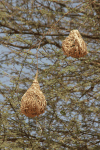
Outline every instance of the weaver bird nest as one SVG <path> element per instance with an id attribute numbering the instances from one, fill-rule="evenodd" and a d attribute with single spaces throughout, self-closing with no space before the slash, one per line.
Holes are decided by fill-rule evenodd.
<path id="1" fill-rule="evenodd" d="M 31 86 L 26 92 L 23 96 L 21 102 L 21 112 L 27 116 L 28 117 L 34 117 L 39 115 L 43 113 L 44 113 L 46 105 L 46 102 L 45 97 L 40 89 L 39 83 L 38 82 L 36 78 L 33 82 L 33 84 Z"/>
<path id="2" fill-rule="evenodd" d="M 63 41 L 62 46 L 62 48 L 64 52 L 64 54 L 68 56 L 69 57 L 70 56 L 75 58 L 79 58 L 85 56 L 88 52 L 87 53 L 87 48 L 85 43 L 80 34 L 78 30 L 72 30 L 67 38 Z"/>

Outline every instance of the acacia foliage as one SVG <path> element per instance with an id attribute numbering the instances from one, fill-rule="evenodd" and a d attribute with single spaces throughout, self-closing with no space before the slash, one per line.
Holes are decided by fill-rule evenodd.
<path id="1" fill-rule="evenodd" d="M 8 149 L 31 150 L 56 150 L 54 149 L 63 150 L 99 150 L 100 135 L 99 124 L 100 118 L 99 114 L 100 88 L 100 49 L 99 45 L 100 41 L 100 0 L 93 1 L 91 0 L 69 0 L 65 1 L 53 0 L 40 0 L 0 0 L 0 40 L 1 45 L 0 54 L 0 64 L 1 71 L 0 76 L 1 80 L 0 85 L 0 93 L 2 96 L 0 102 L 0 118 L 1 122 L 0 146 L 1 150 Z M 47 107 L 44 114 L 36 118 L 28 118 L 20 113 L 20 106 L 21 98 L 33 82 L 37 68 L 36 51 L 40 43 L 40 48 L 38 51 L 38 67 L 39 73 L 38 80 L 47 101 Z M 65 56 L 62 51 L 62 42 L 72 29 L 78 29 L 87 44 L 88 53 L 85 57 L 77 59 Z"/>

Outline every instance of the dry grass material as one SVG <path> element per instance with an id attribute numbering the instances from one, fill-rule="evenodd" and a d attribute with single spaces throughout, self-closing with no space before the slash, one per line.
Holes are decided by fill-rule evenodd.
<path id="1" fill-rule="evenodd" d="M 46 105 L 46 102 L 45 97 L 40 89 L 40 88 L 39 84 L 36 78 L 33 82 L 33 84 L 31 86 L 26 92 L 23 96 L 21 102 L 21 106 L 20 110 L 21 108 L 21 113 L 22 113 L 28 117 L 33 117 L 38 116 L 43 113 L 44 113 Z"/>
<path id="2" fill-rule="evenodd" d="M 78 30 L 72 30 L 67 38 L 63 41 L 62 46 L 62 48 L 64 52 L 64 54 L 68 56 L 69 57 L 70 56 L 76 58 L 84 57 L 88 52 L 87 51 L 86 43 L 85 43 L 80 34 Z"/>

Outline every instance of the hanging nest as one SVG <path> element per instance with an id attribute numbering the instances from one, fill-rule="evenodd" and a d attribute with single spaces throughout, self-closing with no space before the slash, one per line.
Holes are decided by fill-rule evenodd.
<path id="1" fill-rule="evenodd" d="M 23 96 L 21 102 L 21 106 L 20 110 L 21 108 L 21 113 L 25 114 L 27 117 L 33 117 L 38 116 L 43 113 L 44 113 L 46 105 L 46 102 L 45 97 L 40 89 L 39 83 L 38 82 L 36 77 L 35 80 L 34 80 L 32 85 L 31 86 L 26 92 Z"/>
<path id="2" fill-rule="evenodd" d="M 69 35 L 63 42 L 62 44 L 62 48 L 64 52 L 64 54 L 68 56 L 69 57 L 70 56 L 75 58 L 79 58 L 84 56 L 88 53 L 87 50 L 86 44 L 82 38 L 78 30 L 72 30 Z"/>

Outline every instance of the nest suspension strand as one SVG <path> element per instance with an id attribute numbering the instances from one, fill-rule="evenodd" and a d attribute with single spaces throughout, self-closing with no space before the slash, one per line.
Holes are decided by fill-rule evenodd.
<path id="1" fill-rule="evenodd" d="M 65 52 L 63 53 L 69 57 L 70 56 L 76 58 L 84 57 L 88 52 L 87 51 L 86 43 L 85 43 L 80 34 L 78 30 L 72 30 L 67 38 L 63 41 L 62 46 L 62 50 Z"/>
<path id="2" fill-rule="evenodd" d="M 21 108 L 20 106 L 21 113 L 22 113 L 28 117 L 33 117 L 38 116 L 43 113 L 44 113 L 46 106 L 47 103 L 44 95 L 40 89 L 40 86 L 37 79 L 38 75 L 38 51 L 39 47 L 37 50 L 37 71 L 35 79 L 32 84 L 31 86 L 26 92 L 23 96 L 21 100 Z"/>

